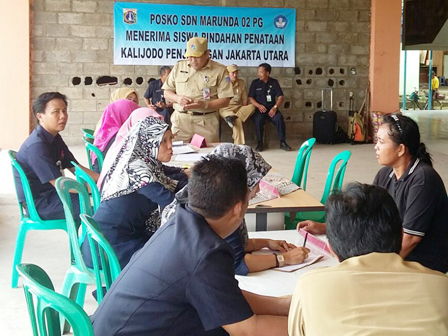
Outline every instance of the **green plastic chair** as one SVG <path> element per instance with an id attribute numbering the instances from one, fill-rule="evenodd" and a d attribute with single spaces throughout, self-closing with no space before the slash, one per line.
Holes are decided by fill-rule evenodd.
<path id="1" fill-rule="evenodd" d="M 73 190 L 78 193 L 80 202 L 80 214 L 92 215 L 92 208 L 90 202 L 90 198 L 86 189 L 80 182 L 66 177 L 59 177 L 56 181 L 55 186 L 58 194 L 62 202 L 66 219 L 68 233 L 70 241 L 71 259 L 71 267 L 67 270 L 62 289 L 62 294 L 76 301 L 82 308 L 84 303 L 86 288 L 87 284 L 95 284 L 94 274 L 85 264 L 82 255 L 80 247 L 85 238 L 85 227 L 77 225 L 78 218 L 74 218 L 71 199 L 69 190 Z M 81 227 L 81 232 L 79 232 L 79 227 Z"/>
<path id="2" fill-rule="evenodd" d="M 95 153 L 96 156 L 99 163 L 99 172 L 101 173 L 102 168 L 104 160 L 104 157 L 100 149 L 94 145 L 84 138 L 83 137 L 83 141 L 85 145 L 90 169 L 93 170 L 93 166 L 91 158 L 91 152 Z"/>
<path id="3" fill-rule="evenodd" d="M 103 235 L 98 225 L 94 219 L 87 215 L 84 214 L 80 215 L 81 221 L 86 228 L 90 247 L 95 276 L 97 292 L 97 300 L 99 305 L 103 298 L 104 293 L 102 289 L 104 284 L 107 292 L 113 282 L 118 276 L 121 271 L 121 268 L 117 257 L 111 245 Z"/>
<path id="4" fill-rule="evenodd" d="M 294 172 L 292 177 L 292 181 L 304 190 L 306 190 L 307 175 L 309 163 L 310 158 L 312 149 L 316 141 L 316 138 L 310 138 L 302 144 L 298 152 Z"/>
<path id="5" fill-rule="evenodd" d="M 85 186 L 87 185 L 90 187 L 93 203 L 93 212 L 95 213 L 99 206 L 100 202 L 100 193 L 96 184 L 94 180 L 76 163 L 72 161 L 71 162 L 75 168 L 75 174 L 77 181 L 78 181 Z"/>
<path id="6" fill-rule="evenodd" d="M 16 268 L 16 265 L 20 264 L 22 259 L 24 245 L 27 233 L 31 230 L 53 230 L 58 229 L 67 231 L 66 219 L 46 220 L 41 219 L 36 209 L 28 178 L 20 165 L 16 159 L 16 152 L 9 149 L 8 154 L 9 158 L 10 158 L 14 176 L 14 171 L 17 171 L 20 177 L 22 187 L 25 197 L 25 201 L 26 205 L 19 202 L 18 191 L 20 186 L 15 183 L 16 193 L 21 217 L 16 241 L 16 245 L 14 255 L 12 274 L 12 288 L 17 288 L 19 275 Z"/>
<path id="7" fill-rule="evenodd" d="M 81 128 L 81 130 L 83 134 L 83 139 L 84 139 L 93 144 L 94 138 L 94 130 L 89 129 L 85 128 Z"/>
<path id="8" fill-rule="evenodd" d="M 298 152 L 296 161 L 293 175 L 291 181 L 296 184 L 304 190 L 306 190 L 307 176 L 309 163 L 312 149 L 316 141 L 316 138 L 310 138 L 301 145 Z M 286 227 L 289 228 L 293 226 L 290 219 L 290 213 L 286 212 L 285 215 L 285 219 Z"/>
<path id="9" fill-rule="evenodd" d="M 93 328 L 88 316 L 81 307 L 71 300 L 64 296 L 55 292 L 54 287 L 51 280 L 43 269 L 36 265 L 30 264 L 18 264 L 17 269 L 18 273 L 22 276 L 25 295 L 34 336 L 57 336 L 61 335 L 61 331 L 59 321 L 59 315 L 68 321 L 72 328 L 74 336 L 94 336 Z M 33 297 L 38 301 L 35 306 Z"/>
<path id="10" fill-rule="evenodd" d="M 330 165 L 328 172 L 325 186 L 324 190 L 323 195 L 320 201 L 323 204 L 325 204 L 328 197 L 331 193 L 342 188 L 343 181 L 348 161 L 351 155 L 351 151 L 345 151 L 338 154 L 333 160 Z M 290 221 L 286 223 L 286 229 L 295 229 L 298 222 L 306 220 L 312 220 L 318 222 L 325 223 L 325 211 L 316 211 L 312 212 L 297 212 L 293 222 Z M 336 171 L 337 164 L 340 164 L 338 170 Z"/>

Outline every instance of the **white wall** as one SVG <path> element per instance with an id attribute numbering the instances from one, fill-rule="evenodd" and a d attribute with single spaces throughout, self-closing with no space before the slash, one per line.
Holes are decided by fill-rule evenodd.
<path id="1" fill-rule="evenodd" d="M 409 95 L 412 93 L 415 87 L 418 89 L 419 87 L 419 82 L 420 60 L 420 51 L 413 51 L 408 50 L 407 52 L 406 89 L 406 94 Z M 399 89 L 400 96 L 403 94 L 404 78 L 404 59 L 405 51 L 401 50 L 400 61 Z"/>

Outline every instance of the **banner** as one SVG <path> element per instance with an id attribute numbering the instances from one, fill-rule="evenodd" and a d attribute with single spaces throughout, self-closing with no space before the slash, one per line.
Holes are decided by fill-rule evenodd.
<path id="1" fill-rule="evenodd" d="M 184 57 L 187 42 L 191 37 L 200 36 L 208 39 L 211 59 L 227 65 L 235 63 L 240 66 L 257 66 L 264 61 L 274 67 L 295 67 L 295 30 L 296 16 L 295 9 L 283 8 L 255 8 L 196 6 L 117 2 L 114 5 L 114 64 L 121 65 L 172 65 Z"/>

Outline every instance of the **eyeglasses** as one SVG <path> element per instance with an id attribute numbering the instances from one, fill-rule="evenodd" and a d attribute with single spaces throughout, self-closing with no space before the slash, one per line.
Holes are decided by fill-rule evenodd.
<path id="1" fill-rule="evenodd" d="M 397 127 L 399 130 L 400 134 L 402 134 L 402 130 L 401 126 L 400 121 L 397 115 L 393 114 L 389 115 L 394 119 L 395 122 Z"/>

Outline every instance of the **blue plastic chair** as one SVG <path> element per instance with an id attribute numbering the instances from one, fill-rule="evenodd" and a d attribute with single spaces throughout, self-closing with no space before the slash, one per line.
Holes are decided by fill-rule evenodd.
<path id="1" fill-rule="evenodd" d="M 97 185 L 93 179 L 76 163 L 72 161 L 71 162 L 75 168 L 75 174 L 77 181 L 78 181 L 86 187 L 87 184 L 90 188 L 93 204 L 93 212 L 95 213 L 99 206 L 101 197 Z"/>
<path id="2" fill-rule="evenodd" d="M 46 220 L 41 219 L 36 209 L 28 178 L 20 165 L 16 159 L 16 152 L 9 149 L 8 154 L 9 158 L 10 158 L 14 176 L 14 171 L 17 171 L 20 177 L 22 187 L 25 197 L 25 204 L 19 202 L 18 193 L 20 186 L 15 183 L 16 193 L 21 217 L 16 241 L 16 245 L 14 255 L 12 274 L 12 280 L 11 284 L 12 288 L 17 288 L 19 275 L 17 271 L 16 266 L 21 263 L 24 245 L 27 233 L 31 230 L 53 230 L 58 229 L 67 231 L 66 219 Z"/>
<path id="3" fill-rule="evenodd" d="M 59 321 L 59 315 L 68 321 L 72 328 L 74 336 L 94 336 L 93 328 L 88 316 L 81 307 L 71 300 L 64 296 L 55 292 L 54 287 L 51 280 L 43 269 L 36 265 L 30 264 L 18 264 L 17 269 L 18 273 L 22 276 L 25 295 L 34 336 L 54 336 L 61 335 L 61 331 Z M 34 303 L 34 298 L 37 302 L 36 306 Z"/>
<path id="4" fill-rule="evenodd" d="M 325 204 L 328 197 L 331 193 L 342 188 L 343 181 L 348 161 L 351 155 L 351 151 L 345 151 L 338 154 L 333 160 L 330 165 L 328 172 L 325 186 L 324 190 L 323 195 L 320 201 L 323 204 Z M 294 223 L 292 223 L 292 229 L 294 229 L 297 223 L 301 221 L 308 220 L 312 220 L 318 222 L 325 223 L 325 211 L 315 211 L 313 212 L 300 212 L 296 213 Z M 338 171 L 335 170 L 339 163 Z"/>
<path id="5" fill-rule="evenodd" d="M 90 216 L 82 214 L 80 217 L 82 223 L 86 228 L 92 259 L 97 291 L 97 301 L 99 305 L 103 299 L 104 293 L 103 288 L 108 291 L 113 282 L 118 276 L 121 271 L 121 268 L 117 257 L 113 248 L 104 236 L 95 220 Z"/>
<path id="6" fill-rule="evenodd" d="M 95 153 L 95 156 L 96 154 L 99 165 L 99 172 L 101 173 L 102 168 L 104 160 L 104 157 L 100 149 L 94 145 L 84 138 L 83 137 L 83 141 L 85 145 L 88 159 L 89 165 L 90 170 L 93 170 L 93 164 L 91 158 L 91 152 Z"/>

